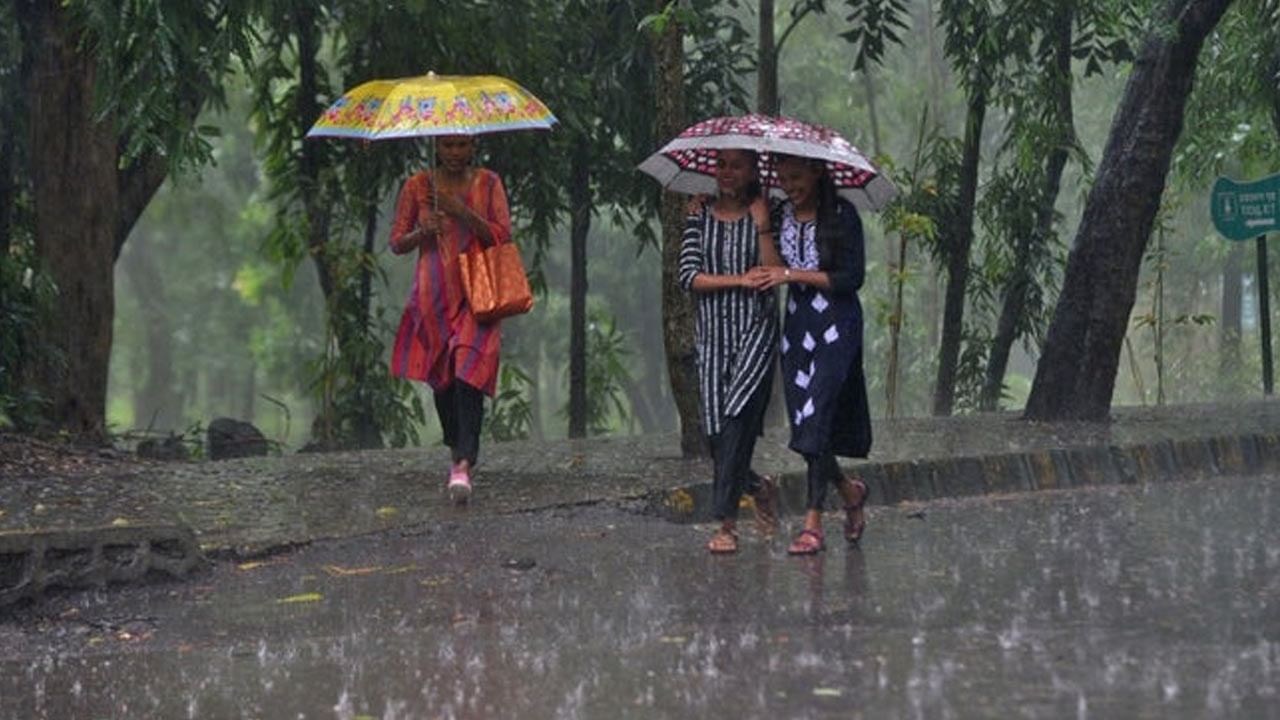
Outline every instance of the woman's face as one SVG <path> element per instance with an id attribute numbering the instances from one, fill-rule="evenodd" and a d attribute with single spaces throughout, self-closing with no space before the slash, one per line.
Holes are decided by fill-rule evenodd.
<path id="1" fill-rule="evenodd" d="M 436 144 L 438 163 L 446 169 L 452 172 L 460 172 L 471 164 L 475 151 L 475 143 L 471 136 L 444 136 L 437 139 Z"/>
<path id="2" fill-rule="evenodd" d="M 816 205 L 818 184 L 822 171 L 821 167 L 802 158 L 789 157 L 782 160 L 779 164 L 777 170 L 780 185 L 790 201 L 796 206 L 808 208 Z"/>
<path id="3" fill-rule="evenodd" d="M 751 183 L 757 179 L 757 169 L 752 157 L 747 151 L 733 149 L 720 151 L 717 157 L 717 165 L 716 178 L 718 189 L 721 195 L 732 197 L 742 197 Z"/>

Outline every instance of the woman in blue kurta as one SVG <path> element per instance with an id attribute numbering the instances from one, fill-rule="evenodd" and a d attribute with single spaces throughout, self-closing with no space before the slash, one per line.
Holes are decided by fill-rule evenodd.
<path id="1" fill-rule="evenodd" d="M 804 528 L 787 550 L 792 554 L 814 554 L 826 548 L 820 517 L 829 485 L 835 485 L 841 495 L 846 515 L 844 532 L 847 542 L 858 542 L 866 525 L 863 509 L 868 490 L 861 480 L 843 476 L 835 456 L 866 458 L 871 445 L 871 426 L 862 361 L 863 316 L 858 294 L 865 275 L 865 250 L 860 218 L 852 204 L 838 197 L 821 162 L 785 156 L 778 159 L 777 174 L 787 199 L 774 213 L 773 225 L 781 264 L 769 267 L 770 285 L 789 284 L 781 348 L 782 377 L 791 432 L 790 447 L 807 460 L 808 492 Z"/>

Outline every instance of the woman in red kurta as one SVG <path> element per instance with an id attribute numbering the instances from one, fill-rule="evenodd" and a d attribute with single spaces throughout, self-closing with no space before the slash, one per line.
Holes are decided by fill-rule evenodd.
<path id="1" fill-rule="evenodd" d="M 463 292 L 458 256 L 478 243 L 484 246 L 510 242 L 511 230 L 508 204 L 502 182 L 494 172 L 473 166 L 475 140 L 466 136 L 448 136 L 436 140 L 438 168 L 416 174 L 406 181 L 400 194 L 390 240 L 391 250 L 398 255 L 418 250 L 414 287 L 403 313 L 391 362 L 391 374 L 428 383 L 434 392 L 435 406 L 453 459 L 447 488 L 455 501 L 466 502 L 471 492 L 470 474 L 478 454 L 484 395 L 494 395 L 499 362 L 500 323 L 478 324 Z"/>

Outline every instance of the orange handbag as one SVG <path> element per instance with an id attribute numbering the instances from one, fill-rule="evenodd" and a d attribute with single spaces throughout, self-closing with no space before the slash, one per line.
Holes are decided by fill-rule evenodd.
<path id="1" fill-rule="evenodd" d="M 476 246 L 459 256 L 460 269 L 464 291 L 473 314 L 480 323 L 489 323 L 511 316 L 528 312 L 533 307 L 533 298 L 518 247 L 512 243 L 503 243 L 482 249 Z"/>

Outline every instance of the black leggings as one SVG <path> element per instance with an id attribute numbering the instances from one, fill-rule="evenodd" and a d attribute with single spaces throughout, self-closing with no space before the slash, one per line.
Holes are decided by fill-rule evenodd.
<path id="1" fill-rule="evenodd" d="M 737 519 L 739 504 L 743 493 L 754 494 L 760 489 L 761 477 L 750 468 L 756 442 L 762 430 L 764 417 L 770 394 L 771 378 L 765 377 L 737 416 L 723 418 L 720 433 L 709 437 L 714 464 L 713 499 L 713 514 L 716 520 Z"/>
<path id="2" fill-rule="evenodd" d="M 454 380 L 446 390 L 434 392 L 435 407 L 442 427 L 444 443 L 451 448 L 453 463 L 466 459 L 473 468 L 477 460 L 483 413 L 483 393 L 460 380 Z"/>
<path id="3" fill-rule="evenodd" d="M 821 455 L 805 455 L 807 466 L 807 499 L 806 510 L 814 510 L 821 511 L 824 507 L 827 491 L 829 485 L 840 485 L 844 478 L 834 454 L 826 453 Z"/>

